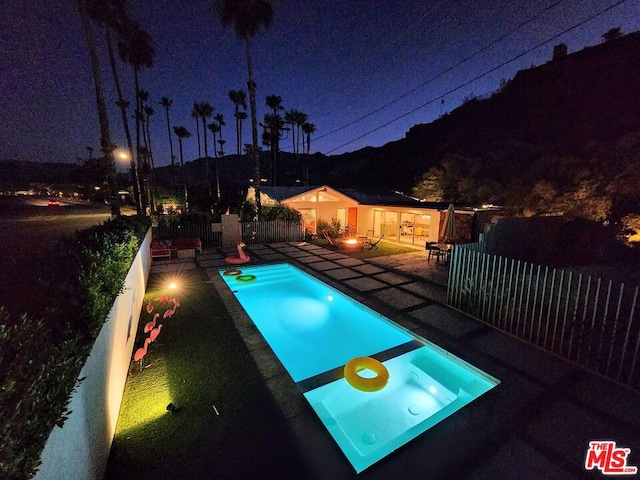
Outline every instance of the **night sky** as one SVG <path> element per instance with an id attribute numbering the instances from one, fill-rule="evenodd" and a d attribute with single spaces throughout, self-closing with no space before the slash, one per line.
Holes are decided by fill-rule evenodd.
<path id="1" fill-rule="evenodd" d="M 276 4 L 273 28 L 260 34 L 252 43 L 259 121 L 268 110 L 264 103 L 267 94 L 281 95 L 284 108 L 305 111 L 317 130 L 311 139 L 312 152 L 337 154 L 400 139 L 414 124 L 427 123 L 458 106 L 466 96 L 488 96 L 498 88 L 501 80 L 513 78 L 516 71 L 550 61 L 554 45 L 565 42 L 570 53 L 601 42 L 603 32 L 619 26 L 624 34 L 640 30 L 640 2 L 636 0 L 433 0 L 282 0 Z M 44 1 L 4 0 L 0 18 L 0 159 L 73 162 L 88 156 L 87 145 L 99 150 L 99 131 L 91 71 L 79 19 L 73 0 Z M 170 111 L 172 125 L 184 125 L 194 136 L 184 141 L 185 161 L 197 158 L 195 121 L 190 114 L 194 102 L 208 101 L 225 117 L 225 153 L 235 153 L 234 107 L 227 94 L 230 89 L 246 89 L 246 64 L 243 45 L 231 30 L 223 30 L 208 1 L 144 0 L 132 3 L 132 14 L 153 37 L 157 53 L 153 67 L 141 73 L 141 87 L 151 93 L 151 105 L 156 111 L 151 124 L 152 144 L 156 165 L 168 165 L 170 160 L 164 110 L 157 102 L 165 95 L 175 101 Z M 105 55 L 103 79 L 109 107 L 113 141 L 123 147 L 124 138 Z M 133 101 L 133 82 L 129 67 L 119 64 L 127 99 Z M 243 143 L 250 143 L 250 120 L 243 127 Z M 283 150 L 291 151 L 291 137 L 282 140 Z"/>

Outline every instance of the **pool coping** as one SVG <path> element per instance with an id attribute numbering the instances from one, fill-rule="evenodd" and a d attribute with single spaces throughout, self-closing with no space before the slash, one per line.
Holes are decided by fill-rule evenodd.
<path id="1" fill-rule="evenodd" d="M 544 416 L 569 403 L 583 409 L 582 415 L 613 421 L 625 431 L 619 441 L 623 443 L 629 432 L 638 434 L 624 412 L 611 418 L 590 402 L 591 384 L 610 386 L 610 382 L 597 379 L 566 362 L 438 303 L 401 310 L 388 305 L 378 296 L 357 290 L 323 271 L 310 267 L 330 260 L 321 256 L 313 263 L 311 258 L 287 255 L 298 251 L 287 244 L 275 244 L 264 256 L 265 260 L 251 264 L 290 263 L 404 327 L 500 380 L 501 384 L 358 475 L 304 397 L 301 390 L 289 376 L 218 273 L 220 266 L 208 271 L 209 277 L 223 301 L 267 385 L 290 427 L 299 452 L 317 478 L 344 479 L 409 478 L 497 478 L 506 466 L 519 459 L 518 467 L 536 470 L 550 474 L 549 478 L 581 478 L 586 472 L 581 467 L 588 444 L 574 445 L 571 452 L 560 452 L 539 432 L 554 431 Z M 445 327 L 420 321 L 423 309 L 445 318 Z M 637 403 L 637 396 L 632 392 L 617 390 L 618 395 L 626 395 L 625 404 Z M 587 394 L 587 399 L 567 394 L 573 387 L 581 387 Z M 504 357 L 493 353 L 495 347 L 505 349 Z M 262 249 L 256 249 L 251 258 L 259 259 Z M 340 266 L 324 265 L 335 274 Z M 532 360 L 518 365 L 519 357 Z M 451 327 L 459 322 L 464 328 Z M 395 273 L 387 268 L 381 267 L 387 273 Z M 640 443 L 632 446 L 640 451 Z M 632 419 L 635 411 L 627 413 Z M 297 258 L 306 258 L 306 263 Z"/>

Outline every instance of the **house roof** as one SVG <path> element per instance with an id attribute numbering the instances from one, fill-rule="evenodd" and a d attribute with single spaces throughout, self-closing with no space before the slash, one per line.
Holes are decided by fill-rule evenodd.
<path id="1" fill-rule="evenodd" d="M 330 187 L 326 185 L 317 185 L 315 186 L 262 186 L 260 191 L 273 199 L 280 202 L 311 191 L 326 187 L 342 194 L 352 199 L 362 205 L 371 205 L 404 206 L 437 210 L 446 210 L 451 202 L 426 202 L 397 191 L 375 192 L 365 192 L 354 189 L 340 188 Z M 455 205 L 455 211 L 462 211 L 467 210 L 472 211 L 476 209 L 475 207 Z"/>

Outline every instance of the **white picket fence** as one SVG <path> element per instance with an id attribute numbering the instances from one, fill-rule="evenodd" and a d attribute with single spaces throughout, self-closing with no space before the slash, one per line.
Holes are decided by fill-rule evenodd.
<path id="1" fill-rule="evenodd" d="M 640 368 L 638 354 L 640 350 L 639 287 L 616 283 L 610 280 L 575 273 L 568 269 L 556 269 L 486 253 L 480 250 L 479 243 L 455 246 L 451 255 L 448 291 L 448 304 L 496 327 L 636 390 L 640 390 Z"/>

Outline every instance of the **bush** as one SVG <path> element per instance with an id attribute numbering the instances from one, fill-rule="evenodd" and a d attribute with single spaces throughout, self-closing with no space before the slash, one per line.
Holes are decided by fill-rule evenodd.
<path id="1" fill-rule="evenodd" d="M 330 237 L 334 238 L 338 238 L 343 230 L 340 221 L 332 218 L 330 222 L 324 221 L 326 220 L 319 219 L 317 223 L 317 229 L 319 232 L 326 231 Z"/>
<path id="2" fill-rule="evenodd" d="M 0 433 L 0 479 L 27 479 L 33 476 L 39 464 L 40 454 L 54 425 L 62 426 L 68 415 L 68 403 L 80 371 L 101 328 L 116 298 L 122 290 L 127 273 L 149 226 L 148 218 L 117 217 L 96 227 L 77 233 L 74 237 L 63 239 L 48 259 L 45 269 L 50 286 L 47 313 L 43 319 L 34 319 L 25 314 L 17 319 L 11 319 L 5 309 L 0 306 L 0 415 L 3 420 L 3 427 Z"/>
<path id="3" fill-rule="evenodd" d="M 207 225 L 221 221 L 220 220 L 220 215 L 215 215 L 210 213 L 193 211 L 195 212 L 188 212 L 180 214 L 161 215 L 158 219 L 158 226 L 177 225 Z"/>
<path id="4" fill-rule="evenodd" d="M 262 209 L 262 220 L 265 221 L 280 220 L 290 222 L 300 222 L 302 219 L 302 214 L 297 210 L 284 206 L 278 206 L 274 207 L 266 207 Z"/>

